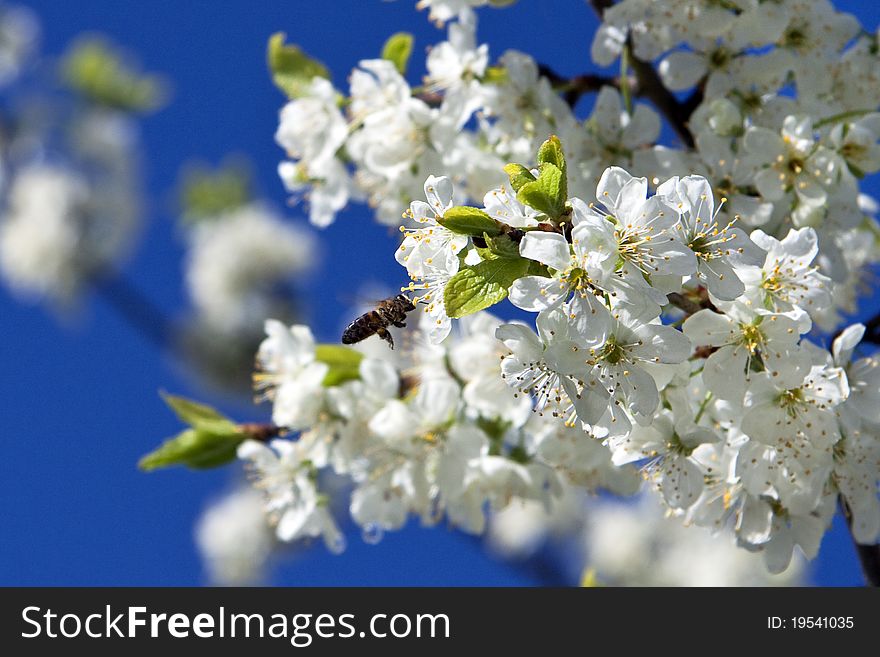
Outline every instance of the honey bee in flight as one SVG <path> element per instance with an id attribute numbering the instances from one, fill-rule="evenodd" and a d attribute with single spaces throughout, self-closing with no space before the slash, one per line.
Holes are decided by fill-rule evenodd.
<path id="1" fill-rule="evenodd" d="M 394 345 L 392 336 L 388 329 L 389 325 L 401 328 L 406 326 L 405 321 L 407 314 L 415 309 L 414 303 L 403 293 L 378 302 L 375 309 L 369 311 L 352 321 L 342 334 L 342 344 L 351 344 L 359 342 L 375 334 L 387 342 L 393 350 Z"/>

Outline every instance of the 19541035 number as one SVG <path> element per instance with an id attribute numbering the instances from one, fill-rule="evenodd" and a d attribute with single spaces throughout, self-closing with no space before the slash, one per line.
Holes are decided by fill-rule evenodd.
<path id="1" fill-rule="evenodd" d="M 850 616 L 832 616 L 828 617 L 822 616 L 796 616 L 785 618 L 774 616 L 770 616 L 767 620 L 767 629 L 850 629 L 854 627 L 854 617 Z"/>

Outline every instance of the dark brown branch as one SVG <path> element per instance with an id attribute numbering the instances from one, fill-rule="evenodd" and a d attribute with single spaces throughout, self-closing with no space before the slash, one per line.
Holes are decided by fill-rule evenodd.
<path id="1" fill-rule="evenodd" d="M 609 8 L 614 4 L 614 0 L 589 0 L 589 4 L 591 5 L 598 16 L 602 18 L 605 9 Z"/>
<path id="2" fill-rule="evenodd" d="M 690 316 L 705 308 L 701 303 L 679 293 L 671 293 L 667 295 L 667 299 L 670 304 L 680 309 Z"/>
<path id="3" fill-rule="evenodd" d="M 687 124 L 691 113 L 700 102 L 701 97 L 693 97 L 686 103 L 679 102 L 675 97 L 663 84 L 652 64 L 631 56 L 630 63 L 638 84 L 639 95 L 649 99 L 654 105 L 666 118 L 684 144 L 689 148 L 693 148 L 695 144 L 694 139 Z M 627 48 L 631 48 L 631 39 L 627 39 Z"/>
<path id="4" fill-rule="evenodd" d="M 865 327 L 865 334 L 863 338 L 863 341 L 875 344 L 880 344 L 880 313 L 879 313 L 864 323 Z"/>
<path id="5" fill-rule="evenodd" d="M 601 90 L 602 86 L 610 86 L 620 89 L 620 82 L 619 78 L 595 74 L 583 74 L 568 78 L 559 74 L 546 64 L 539 64 L 539 73 L 549 81 L 553 87 L 562 93 L 563 98 L 570 107 L 574 107 L 583 95 Z M 635 79 L 630 82 L 635 85 Z"/>
<path id="6" fill-rule="evenodd" d="M 684 144 L 690 148 L 694 147 L 694 139 L 687 124 L 692 113 L 702 101 L 703 95 L 702 90 L 698 88 L 688 99 L 683 102 L 678 101 L 675 97 L 663 84 L 657 72 L 651 63 L 635 57 L 633 53 L 631 37 L 629 37 L 625 46 L 629 51 L 630 55 L 629 60 L 636 79 L 636 84 L 633 90 L 634 94 L 650 100 L 654 105 L 666 118 Z M 588 0 L 601 20 L 605 10 L 614 4 L 614 0 Z"/>
<path id="7" fill-rule="evenodd" d="M 866 581 L 866 585 L 874 587 L 880 587 L 880 544 L 864 545 L 857 542 L 852 532 L 852 513 L 843 495 L 839 496 L 839 506 L 844 517 L 845 517 L 856 552 Z"/>
<path id="8" fill-rule="evenodd" d="M 153 301 L 119 272 L 102 271 L 94 273 L 91 277 L 93 288 L 114 311 L 134 329 L 155 346 L 162 350 L 172 350 L 174 346 L 175 327 L 173 323 Z"/>
<path id="9" fill-rule="evenodd" d="M 250 439 L 262 442 L 266 442 L 274 438 L 285 434 L 286 430 L 271 423 L 246 423 L 237 425 L 239 432 L 247 434 Z"/>

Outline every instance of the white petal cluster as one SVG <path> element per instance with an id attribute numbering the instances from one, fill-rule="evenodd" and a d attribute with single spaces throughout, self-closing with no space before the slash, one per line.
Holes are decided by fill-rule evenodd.
<path id="1" fill-rule="evenodd" d="M 756 556 L 737 548 L 729 536 L 709 534 L 688 529 L 675 520 L 663 516 L 655 499 L 647 495 L 637 503 L 601 502 L 590 505 L 586 511 L 586 526 L 583 536 L 586 566 L 601 585 L 628 586 L 803 586 L 804 568 L 802 560 L 793 561 L 781 574 L 770 575 Z"/>
<path id="2" fill-rule="evenodd" d="M 400 528 L 412 514 L 426 524 L 436 524 L 445 516 L 451 524 L 475 534 L 485 530 L 487 506 L 498 511 L 514 500 L 531 500 L 549 509 L 568 481 L 592 490 L 600 487 L 629 494 L 638 488 L 638 474 L 632 466 L 615 466 L 609 449 L 551 417 L 533 414 L 531 400 L 510 390 L 501 379 L 501 356 L 505 348 L 494 336 L 501 322 L 487 313 L 472 316 L 440 345 L 430 345 L 431 320 L 427 316 L 413 336 L 415 345 L 399 360 L 365 357 L 360 361 L 357 378 L 327 387 L 322 385 L 330 366 L 320 361 L 312 333 L 304 326 L 285 327 L 274 321 L 267 322 L 268 337 L 260 348 L 258 383 L 272 401 L 275 424 L 300 433 L 295 442 L 281 438 L 268 445 L 246 441 L 238 455 L 251 463 L 256 484 L 266 495 L 266 506 L 283 542 L 322 534 L 329 545 L 339 548 L 339 536 L 327 508 L 327 496 L 322 493 L 320 473 L 326 470 L 351 478 L 353 485 L 349 508 L 352 519 L 364 530 L 366 540 L 377 540 L 384 531 Z"/>
<path id="3" fill-rule="evenodd" d="M 139 138 L 137 126 L 130 116 L 111 110 L 91 107 L 64 124 L 74 137 L 64 159 L 49 160 L 35 156 L 32 151 L 48 147 L 55 139 L 51 129 L 12 134 L 7 160 L 0 164 L 8 168 L 0 196 L 0 273 L 12 291 L 23 298 L 48 301 L 61 308 L 75 305 L 85 287 L 113 274 L 128 253 L 141 219 L 141 198 L 139 164 Z"/>
<path id="4" fill-rule="evenodd" d="M 218 332 L 228 335 L 251 328 L 255 319 L 269 315 L 273 308 L 273 287 L 308 269 L 314 261 L 315 241 L 311 233 L 284 220 L 269 208 L 259 204 L 250 204 L 229 211 L 219 216 L 202 219 L 190 233 L 185 276 L 188 290 L 200 322 Z"/>
<path id="5" fill-rule="evenodd" d="M 16 80 L 24 67 L 28 65 L 29 59 L 34 53 L 40 30 L 38 22 L 29 9 L 19 6 L 2 6 L 0 10 L 0 87 L 4 87 Z"/>
<path id="6" fill-rule="evenodd" d="M 877 39 L 826 0 L 669 0 L 620 0 L 605 10 L 590 52 L 599 66 L 622 60 L 621 75 L 597 85 L 590 74 L 564 80 L 526 54 L 509 50 L 496 58 L 476 38 L 475 1 L 421 2 L 448 31 L 448 39 L 429 50 L 425 83 L 413 88 L 389 60 L 363 60 L 353 72 L 346 100 L 323 80 L 283 110 L 279 139 L 297 164 L 294 189 L 312 194 L 313 222 L 326 224 L 349 199 L 367 199 L 381 223 L 399 225 L 404 236 L 395 256 L 412 281 L 403 289 L 423 313 L 415 346 L 399 361 L 363 359 L 358 378 L 326 387 L 315 358 L 273 369 L 276 422 L 302 433 L 297 448 L 312 467 L 329 467 L 354 479 L 350 513 L 365 529 L 399 528 L 412 513 L 430 524 L 443 515 L 468 531 L 483 531 L 485 508 L 500 509 L 513 499 L 536 508 L 552 507 L 567 486 L 633 491 L 629 474 L 639 471 L 669 513 L 761 555 L 771 572 L 785 571 L 796 548 L 811 559 L 842 499 L 858 541 L 871 544 L 879 539 L 880 376 L 861 338 L 877 339 L 860 324 L 841 330 L 880 255 L 877 204 L 860 190 L 863 178 L 880 170 L 880 57 Z M 535 321 L 503 323 L 474 312 L 506 298 Z M 588 118 L 574 112 L 581 94 L 597 92 Z M 316 201 L 326 189 L 342 190 L 331 203 Z"/>
<path id="7" fill-rule="evenodd" d="M 263 580 L 266 566 L 273 548 L 273 537 L 262 510 L 262 499 L 258 492 L 250 487 L 243 487 L 233 491 L 210 505 L 203 513 L 196 526 L 195 538 L 209 581 L 214 585 L 237 586 L 259 584 Z"/>

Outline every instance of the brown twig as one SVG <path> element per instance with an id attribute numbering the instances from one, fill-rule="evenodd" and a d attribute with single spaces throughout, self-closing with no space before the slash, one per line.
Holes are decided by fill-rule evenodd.
<path id="1" fill-rule="evenodd" d="M 549 81 L 553 87 L 562 93 L 563 98 L 570 107 L 574 107 L 583 95 L 601 90 L 605 86 L 620 88 L 620 80 L 615 77 L 593 74 L 582 74 L 569 78 L 561 75 L 546 64 L 539 64 L 539 73 Z M 631 84 L 636 84 L 634 79 Z"/>
<path id="2" fill-rule="evenodd" d="M 244 423 L 237 426 L 239 433 L 247 434 L 250 439 L 262 442 L 266 442 L 276 437 L 283 435 L 287 431 L 283 428 L 277 426 L 272 423 Z"/>
<path id="3" fill-rule="evenodd" d="M 663 84 L 653 65 L 634 56 L 630 56 L 630 63 L 636 77 L 639 95 L 649 99 L 654 105 L 666 118 L 684 144 L 689 148 L 693 148 L 695 144 L 694 139 L 687 124 L 690 114 L 701 101 L 693 97 L 686 103 L 679 102 L 675 97 Z M 627 39 L 627 48 L 631 48 L 631 39 Z"/>

